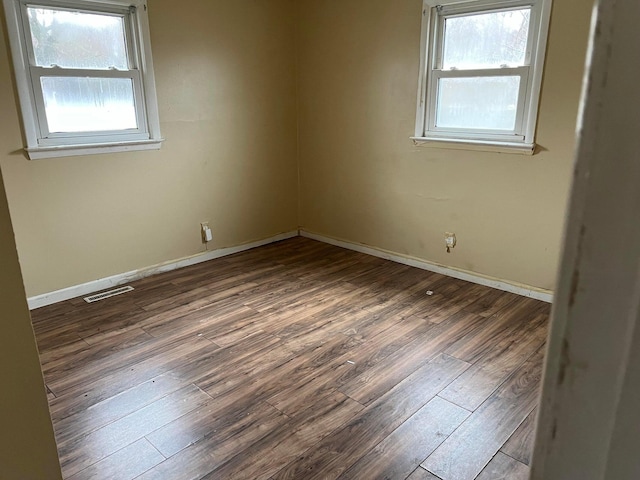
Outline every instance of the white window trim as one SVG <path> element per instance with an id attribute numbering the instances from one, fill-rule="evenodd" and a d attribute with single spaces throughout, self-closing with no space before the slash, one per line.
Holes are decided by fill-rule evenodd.
<path id="1" fill-rule="evenodd" d="M 151 48 L 146 0 L 3 0 L 17 88 L 26 144 L 24 149 L 30 159 L 36 159 L 126 151 L 159 149 L 164 139 L 161 135 Z M 32 4 L 43 6 L 84 9 L 114 10 L 135 9 L 135 14 L 131 15 L 132 22 L 129 33 L 134 37 L 132 41 L 137 70 L 127 73 L 127 77 L 135 76 L 139 79 L 134 81 L 135 88 L 139 89 L 144 105 L 136 107 L 139 126 L 139 131 L 127 135 L 122 133 L 111 135 L 107 132 L 96 132 L 76 136 L 77 142 L 58 143 L 50 138 L 43 138 L 47 128 L 38 119 L 36 102 L 31 75 L 38 75 L 40 68 L 31 65 L 29 59 L 29 49 L 22 24 L 23 20 L 22 9 L 24 4 Z M 105 72 L 105 75 L 122 76 L 122 72 Z"/>
<path id="2" fill-rule="evenodd" d="M 551 11 L 552 0 L 423 0 L 420 62 L 415 135 L 411 138 L 416 145 L 427 145 L 456 148 L 511 152 L 531 155 L 536 151 L 535 135 Z M 446 76 L 447 72 L 432 68 L 436 61 L 436 56 L 440 46 L 434 30 L 435 24 L 441 18 L 434 9 L 442 6 L 444 14 L 461 13 L 476 10 L 499 8 L 512 8 L 520 6 L 531 6 L 535 17 L 535 24 L 532 23 L 528 54 L 529 66 L 510 69 L 491 70 L 478 70 L 479 74 L 504 75 L 510 73 L 522 75 L 522 69 L 529 69 L 529 81 L 525 86 L 521 81 L 519 101 L 523 102 L 515 125 L 524 125 L 517 134 L 497 134 L 479 131 L 469 132 L 450 131 L 430 127 L 434 124 L 436 93 L 435 83 L 440 76 Z"/>

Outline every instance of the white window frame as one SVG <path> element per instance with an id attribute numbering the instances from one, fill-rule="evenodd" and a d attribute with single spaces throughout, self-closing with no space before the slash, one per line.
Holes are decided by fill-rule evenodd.
<path id="1" fill-rule="evenodd" d="M 146 0 L 3 0 L 12 55 L 26 144 L 25 150 L 30 159 L 34 159 L 126 151 L 159 149 L 163 140 L 161 135 L 150 41 Z M 36 66 L 27 15 L 27 6 L 69 9 L 89 13 L 103 13 L 123 16 L 129 61 L 129 70 L 100 70 L 63 68 L 56 66 L 44 67 Z M 133 82 L 137 129 L 85 132 L 61 133 L 48 132 L 40 77 L 51 76 L 75 76 L 93 78 L 128 78 Z"/>
<path id="2" fill-rule="evenodd" d="M 514 151 L 520 153 L 532 154 L 535 149 L 535 133 L 549 26 L 552 0 L 423 0 L 420 71 L 415 136 L 411 138 L 418 143 L 428 143 L 433 142 L 451 146 L 457 145 L 475 146 L 482 149 Z M 441 69 L 444 44 L 444 23 L 446 18 L 456 16 L 515 9 L 521 7 L 531 7 L 529 38 L 524 66 L 471 70 L 445 70 Z M 486 77 L 506 75 L 520 77 L 520 86 L 516 116 L 515 129 L 508 131 L 443 128 L 436 125 L 438 81 L 442 78 Z"/>

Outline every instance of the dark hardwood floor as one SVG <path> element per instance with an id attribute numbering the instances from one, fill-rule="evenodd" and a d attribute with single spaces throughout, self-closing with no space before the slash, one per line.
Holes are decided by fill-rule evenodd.
<path id="1" fill-rule="evenodd" d="M 76 299 L 32 311 L 64 477 L 71 479 L 368 479 L 518 480 L 527 478 L 549 311 L 547 304 L 305 239 L 296 238 L 132 283 L 135 291 L 92 304 Z"/>

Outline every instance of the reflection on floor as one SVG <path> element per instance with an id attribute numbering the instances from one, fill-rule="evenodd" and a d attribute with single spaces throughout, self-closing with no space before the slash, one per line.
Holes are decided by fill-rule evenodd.
<path id="1" fill-rule="evenodd" d="M 135 291 L 89 305 L 78 299 L 32 311 L 64 476 L 75 479 L 312 479 L 316 478 L 486 480 L 528 478 L 528 467 L 550 306 L 544 303 L 301 238 L 293 239 L 132 283 Z"/>

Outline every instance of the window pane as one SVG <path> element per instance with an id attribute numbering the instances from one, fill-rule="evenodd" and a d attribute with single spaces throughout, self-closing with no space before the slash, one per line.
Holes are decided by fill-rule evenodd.
<path id="1" fill-rule="evenodd" d="M 28 7 L 28 14 L 36 65 L 46 67 L 54 65 L 66 68 L 103 69 L 113 67 L 123 70 L 128 70 L 128 64 L 124 28 L 124 20 L 123 16 L 84 13 L 62 10 Z"/>
<path id="2" fill-rule="evenodd" d="M 500 130 L 514 130 L 516 118 L 520 80 L 519 76 L 498 76 L 494 77 L 441 78 L 439 82 L 436 118 L 436 126 L 443 128 L 458 128 Z"/>
<path id="3" fill-rule="evenodd" d="M 530 8 L 448 18 L 445 21 L 443 69 L 448 70 L 453 68 L 463 69 L 498 68 L 503 65 L 513 66 L 523 66 L 525 62 L 530 20 Z"/>
<path id="4" fill-rule="evenodd" d="M 45 108 L 49 131 L 53 133 L 100 131 L 134 129 L 138 127 L 136 117 L 133 84 L 132 80 L 127 78 L 89 78 L 67 77 L 42 77 L 41 82 L 45 103 Z"/>

